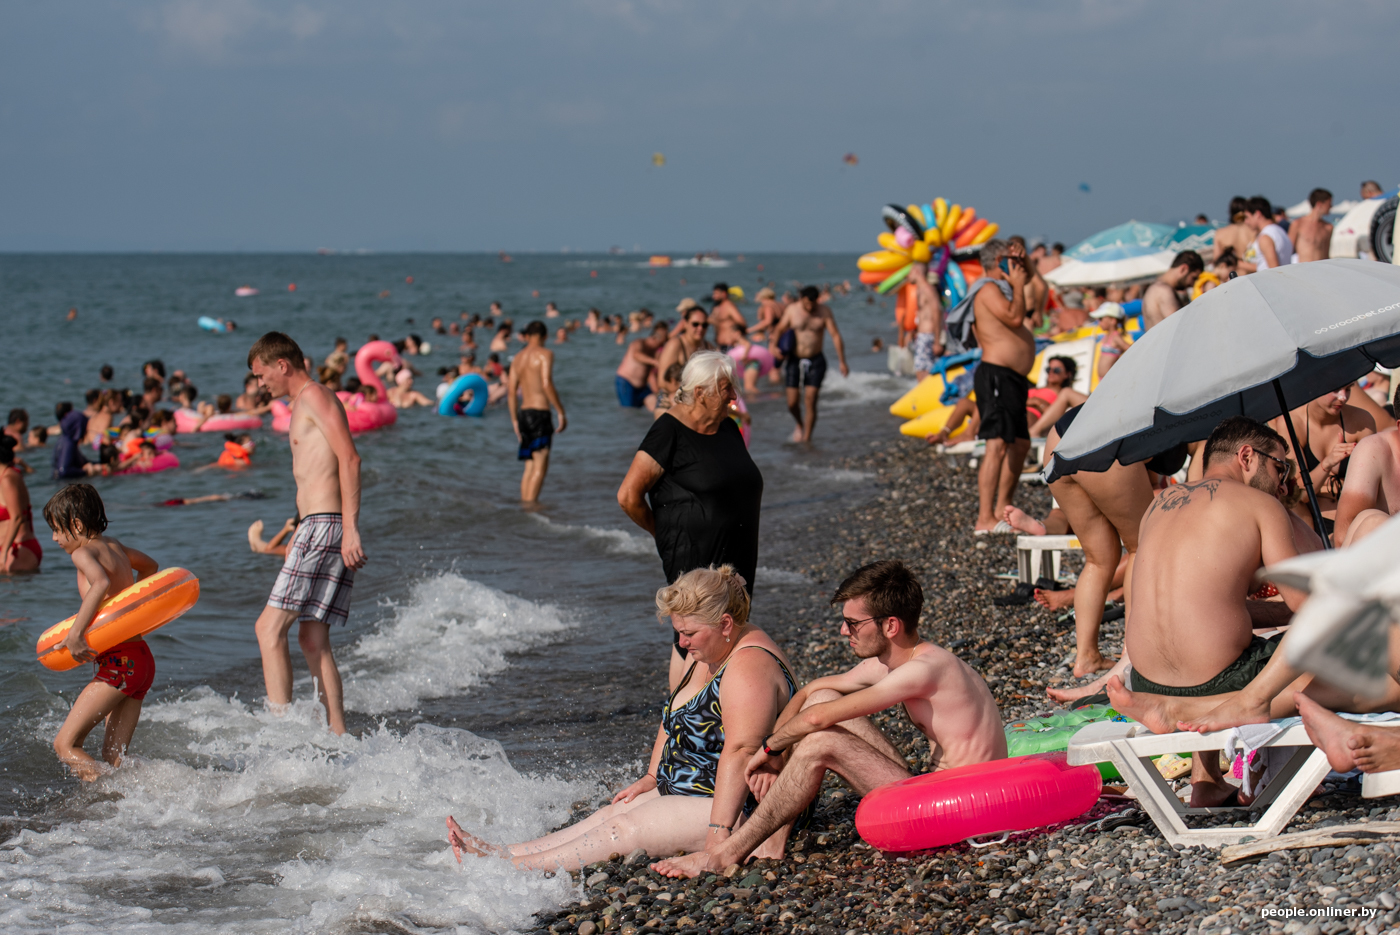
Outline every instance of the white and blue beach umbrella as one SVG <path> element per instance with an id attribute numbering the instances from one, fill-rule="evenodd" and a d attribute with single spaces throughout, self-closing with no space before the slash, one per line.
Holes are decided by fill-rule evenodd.
<path id="1" fill-rule="evenodd" d="M 1400 367 L 1400 267 L 1368 261 L 1340 259 L 1289 265 L 1238 278 L 1204 294 L 1138 339 L 1101 381 L 1056 449 L 1049 479 L 1082 471 L 1105 471 L 1115 460 L 1125 464 L 1140 462 L 1185 442 L 1204 440 L 1223 419 L 1240 414 L 1263 422 L 1360 378 L 1379 364 L 1388 368 Z"/>

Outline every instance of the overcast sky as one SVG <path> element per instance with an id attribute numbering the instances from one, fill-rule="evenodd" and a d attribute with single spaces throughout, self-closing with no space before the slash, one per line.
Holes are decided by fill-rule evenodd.
<path id="1" fill-rule="evenodd" d="M 1230 195 L 1259 193 L 1291 205 L 1318 184 L 1355 198 L 1360 180 L 1400 181 L 1400 132 L 1393 83 L 1400 4 L 1289 0 L 1262 2 L 848 2 L 461 2 L 206 0 L 134 2 L 3 1 L 0 17 L 0 250 L 536 250 L 858 250 L 873 249 L 880 204 L 945 198 L 974 206 L 1008 231 L 1072 242 L 1126 219 L 1169 221 L 1204 211 L 1221 218 Z"/>

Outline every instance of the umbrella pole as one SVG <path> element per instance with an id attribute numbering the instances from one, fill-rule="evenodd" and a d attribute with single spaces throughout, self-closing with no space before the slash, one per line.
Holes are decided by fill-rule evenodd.
<path id="1" fill-rule="evenodd" d="M 1323 519 L 1309 472 L 1305 468 L 1300 446 L 1280 382 L 1276 378 L 1272 383 L 1281 409 L 1291 444 L 1308 498 L 1311 512 L 1318 535 L 1322 540 L 1324 549 L 1329 550 L 1334 548 L 1330 538 L 1324 531 Z"/>

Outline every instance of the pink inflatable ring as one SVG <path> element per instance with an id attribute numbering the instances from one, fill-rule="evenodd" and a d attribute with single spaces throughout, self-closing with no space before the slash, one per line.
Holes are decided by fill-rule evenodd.
<path id="1" fill-rule="evenodd" d="M 916 776 L 878 788 L 865 796 L 855 814 L 856 828 L 866 842 L 883 851 L 902 852 L 941 847 L 964 840 L 977 844 L 976 839 L 1054 824 L 1082 815 L 1092 807 L 1102 792 L 1102 778 L 1095 765 L 1069 767 L 1064 752 L 1053 752 L 998 760 Z"/>

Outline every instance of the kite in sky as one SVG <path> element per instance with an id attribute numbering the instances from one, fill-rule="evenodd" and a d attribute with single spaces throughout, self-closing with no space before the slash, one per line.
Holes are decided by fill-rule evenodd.
<path id="1" fill-rule="evenodd" d="M 652 165 L 656 167 L 664 167 L 666 161 L 664 154 L 657 152 L 653 152 L 651 159 Z"/>
<path id="2" fill-rule="evenodd" d="M 857 155 L 853 153 L 846 153 L 842 161 L 847 165 L 852 166 L 856 166 L 859 161 Z"/>

